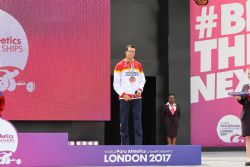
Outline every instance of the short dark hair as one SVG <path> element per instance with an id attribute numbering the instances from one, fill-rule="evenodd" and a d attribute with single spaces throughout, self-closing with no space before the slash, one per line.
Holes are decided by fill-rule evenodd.
<path id="1" fill-rule="evenodd" d="M 130 44 L 126 46 L 125 51 L 128 51 L 129 48 L 134 48 L 135 49 L 136 48 L 135 45 Z"/>
<path id="2" fill-rule="evenodd" d="M 169 93 L 168 98 L 171 96 L 175 96 L 174 97 L 176 96 L 172 93 Z"/>

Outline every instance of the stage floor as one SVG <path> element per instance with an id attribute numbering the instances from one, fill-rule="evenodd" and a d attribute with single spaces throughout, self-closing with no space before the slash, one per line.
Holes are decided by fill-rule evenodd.
<path id="1" fill-rule="evenodd" d="M 202 165 L 199 166 L 224 167 L 240 167 L 245 166 L 245 161 L 247 160 L 246 156 L 246 152 L 244 151 L 231 151 L 226 152 L 202 152 Z"/>
<path id="2" fill-rule="evenodd" d="M 188 166 L 181 166 L 183 167 L 241 167 L 245 166 L 246 156 L 246 152 L 244 151 L 231 151 L 223 152 L 219 151 L 221 152 L 202 152 L 202 165 Z M 181 167 L 179 166 L 171 166 L 172 167 Z M 167 166 L 167 167 L 171 167 L 169 166 Z"/>

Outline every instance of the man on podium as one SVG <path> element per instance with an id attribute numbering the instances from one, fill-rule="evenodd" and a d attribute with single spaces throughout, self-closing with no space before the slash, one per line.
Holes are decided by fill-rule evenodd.
<path id="1" fill-rule="evenodd" d="M 142 67 L 141 63 L 140 63 L 134 59 L 135 53 L 135 45 L 127 45 L 125 51 L 125 59 L 121 60 L 115 67 L 114 72 L 114 77 L 113 86 L 115 90 L 119 96 L 120 106 L 120 123 L 121 145 L 129 145 L 129 126 L 128 128 L 129 120 L 129 114 L 130 110 L 132 110 L 134 126 L 134 130 L 135 142 L 136 145 L 142 145 L 142 126 L 141 122 L 142 104 L 142 96 L 141 96 L 145 82 L 146 82 L 144 73 Z"/>

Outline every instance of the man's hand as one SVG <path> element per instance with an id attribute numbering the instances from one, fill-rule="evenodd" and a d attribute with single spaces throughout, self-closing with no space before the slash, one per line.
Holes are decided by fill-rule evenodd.
<path id="1" fill-rule="evenodd" d="M 241 100 L 241 96 L 235 96 L 236 100 L 240 101 Z"/>
<path id="2" fill-rule="evenodd" d="M 123 97 L 126 102 L 131 100 L 131 99 L 126 93 Z"/>
<path id="3" fill-rule="evenodd" d="M 141 95 L 141 91 L 139 89 L 135 95 L 135 97 L 140 97 Z"/>

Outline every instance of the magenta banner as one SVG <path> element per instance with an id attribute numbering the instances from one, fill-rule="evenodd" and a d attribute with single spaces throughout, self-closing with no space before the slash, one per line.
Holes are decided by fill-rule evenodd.
<path id="1" fill-rule="evenodd" d="M 190 43 L 191 73 L 191 144 L 200 144 L 207 147 L 244 146 L 244 138 L 241 137 L 241 123 L 239 117 L 242 106 L 238 104 L 234 97 L 227 95 L 231 92 L 241 92 L 243 85 L 249 82 L 246 70 L 250 63 L 250 51 L 248 50 L 250 43 L 250 1 L 242 0 L 217 0 L 209 1 L 207 5 L 203 6 L 199 6 L 192 0 L 190 2 L 190 23 L 191 39 Z"/>
<path id="2" fill-rule="evenodd" d="M 96 120 L 101 121 L 106 120 L 110 120 L 110 0 L 78 0 L 74 1 L 62 0 L 49 1 L 45 0 L 38 0 L 34 1 L 26 0 L 12 0 L 10 1 L 0 0 L 0 90 L 6 98 L 6 106 L 2 116 L 9 120 Z"/>

